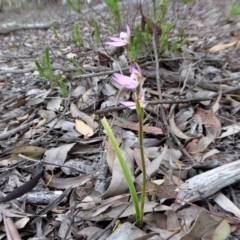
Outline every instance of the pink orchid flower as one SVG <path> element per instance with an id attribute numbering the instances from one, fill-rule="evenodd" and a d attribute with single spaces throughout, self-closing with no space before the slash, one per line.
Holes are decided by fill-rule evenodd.
<path id="1" fill-rule="evenodd" d="M 139 65 L 136 63 L 135 62 L 136 68 L 132 67 L 134 66 L 130 66 L 130 72 L 131 74 L 136 73 L 140 75 L 141 76 L 142 76 L 142 72 Z"/>
<path id="2" fill-rule="evenodd" d="M 145 108 L 147 104 L 147 102 L 145 100 L 145 89 L 141 88 L 140 90 L 139 101 L 140 99 L 140 104 L 141 108 Z M 136 109 L 136 103 L 131 101 L 119 101 L 119 103 L 131 109 Z"/>
<path id="3" fill-rule="evenodd" d="M 144 78 L 142 76 L 141 70 L 138 64 L 137 65 L 138 70 L 135 68 L 131 66 L 130 69 L 130 73 L 131 73 L 130 77 L 117 73 L 114 74 L 113 79 L 124 87 L 128 89 L 136 89 L 140 83 L 141 89 L 144 81 Z"/>
<path id="4" fill-rule="evenodd" d="M 130 76 L 130 77 L 117 73 L 115 73 L 113 79 L 124 87 L 128 89 L 136 89 L 139 83 L 136 80 L 136 79 Z"/>
<path id="5" fill-rule="evenodd" d="M 130 69 L 131 76 L 130 77 L 134 79 L 136 81 L 142 86 L 144 82 L 145 79 L 143 78 L 142 73 L 142 72 L 139 65 L 136 63 L 137 69 L 131 66 Z"/>
<path id="6" fill-rule="evenodd" d="M 106 44 L 113 46 L 119 47 L 127 45 L 130 43 L 131 32 L 129 27 L 127 24 L 127 32 L 121 32 L 120 34 L 120 38 L 114 37 L 110 37 L 109 39 L 113 42 L 106 42 Z"/>

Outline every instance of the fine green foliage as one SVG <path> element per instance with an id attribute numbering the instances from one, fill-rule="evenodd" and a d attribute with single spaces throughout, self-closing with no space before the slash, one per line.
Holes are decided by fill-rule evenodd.
<path id="1" fill-rule="evenodd" d="M 117 141 L 105 117 L 101 120 L 103 126 L 110 141 L 118 158 L 119 162 L 121 167 L 128 186 L 129 190 L 131 194 L 133 203 L 135 208 L 136 218 L 137 225 L 139 226 L 140 222 L 140 219 L 143 214 L 142 215 L 141 210 L 139 206 L 138 198 L 136 190 L 130 173 L 127 165 L 126 162 L 123 157 Z"/>
<path id="2" fill-rule="evenodd" d="M 162 33 L 160 39 L 160 50 L 162 54 L 166 52 L 168 49 L 168 37 L 170 32 L 174 29 L 175 26 L 176 25 L 168 21 L 163 24 L 162 25 Z"/>
<path id="3" fill-rule="evenodd" d="M 156 12 L 156 0 L 152 0 L 153 8 L 154 15 Z"/>
<path id="4" fill-rule="evenodd" d="M 52 28 L 52 29 L 54 36 L 57 40 L 60 40 L 60 38 L 58 34 L 56 29 L 53 27 Z"/>
<path id="5" fill-rule="evenodd" d="M 151 42 L 151 37 L 149 28 L 148 24 L 145 24 L 144 29 L 143 36 L 146 44 L 150 44 Z"/>
<path id="6" fill-rule="evenodd" d="M 236 16 L 240 15 L 240 3 L 238 3 L 230 5 L 230 15 L 232 16 Z"/>
<path id="7" fill-rule="evenodd" d="M 38 70 L 41 77 L 51 82 L 53 88 L 57 86 L 60 87 L 59 94 L 64 97 L 66 97 L 68 94 L 68 90 L 66 85 L 65 85 L 63 76 L 60 74 L 55 74 L 52 68 L 52 67 L 49 55 L 49 48 L 50 47 L 46 46 L 44 48 L 44 54 L 42 55 L 42 59 L 43 65 L 42 65 L 36 60 L 35 59 L 35 64 Z"/>
<path id="8" fill-rule="evenodd" d="M 184 29 L 182 29 L 180 33 L 180 35 L 179 39 L 175 39 L 172 43 L 171 50 L 171 52 L 174 52 L 178 50 L 187 43 L 187 38 L 184 37 Z"/>
<path id="9" fill-rule="evenodd" d="M 74 26 L 72 33 L 72 43 L 73 43 L 77 45 L 82 46 L 83 44 L 81 34 L 79 30 L 79 27 L 78 22 L 77 24 L 75 21 Z"/>
<path id="10" fill-rule="evenodd" d="M 107 5 L 109 8 L 114 18 L 117 29 L 119 29 L 121 26 L 121 18 L 118 2 L 118 0 L 104 0 Z"/>
<path id="11" fill-rule="evenodd" d="M 196 0 L 182 0 L 183 3 L 186 4 L 190 2 L 190 1 L 194 4 L 196 4 Z"/>
<path id="12" fill-rule="evenodd" d="M 140 39 L 141 37 L 140 26 L 139 24 L 135 26 L 133 32 L 133 37 L 131 39 L 131 43 L 129 47 L 129 53 L 132 61 L 135 62 L 138 60 L 138 55 L 141 48 Z"/>
<path id="13" fill-rule="evenodd" d="M 69 5 L 72 9 L 73 10 L 79 13 L 81 12 L 81 1 L 79 0 L 71 1 L 73 0 L 67 0 L 68 5 Z"/>
<path id="14" fill-rule="evenodd" d="M 145 48 L 145 47 L 151 43 L 151 36 L 148 24 L 145 24 L 143 33 L 140 29 L 140 24 L 136 24 L 133 31 L 133 35 L 131 39 L 131 43 L 129 47 L 130 56 L 132 61 L 135 62 L 139 61 L 138 60 L 139 52 Z"/>
<path id="15" fill-rule="evenodd" d="M 160 0 L 160 13 L 158 17 L 156 22 L 157 22 L 158 27 L 162 30 L 159 42 L 160 48 L 160 54 L 163 54 L 170 51 L 170 52 L 174 52 L 180 49 L 181 49 L 181 47 L 187 43 L 187 39 L 184 36 L 184 31 L 182 31 L 181 30 L 179 39 L 175 39 L 170 45 L 169 41 L 169 37 L 175 27 L 175 23 L 169 22 L 171 21 L 166 21 L 165 18 L 167 12 L 168 6 L 168 0 Z"/>
<path id="16" fill-rule="evenodd" d="M 99 47 L 100 41 L 100 34 L 98 22 L 95 20 L 93 22 L 94 27 L 94 31 L 95 39 L 97 47 Z"/>
<path id="17" fill-rule="evenodd" d="M 160 0 L 159 9 L 160 7 L 160 13 L 157 19 L 157 25 L 160 26 L 162 25 L 165 19 L 166 13 L 167 13 L 168 5 L 168 0 Z"/>
<path id="18" fill-rule="evenodd" d="M 82 74 L 82 71 L 75 58 L 73 58 L 71 59 L 72 63 L 76 69 L 76 71 L 78 74 Z"/>

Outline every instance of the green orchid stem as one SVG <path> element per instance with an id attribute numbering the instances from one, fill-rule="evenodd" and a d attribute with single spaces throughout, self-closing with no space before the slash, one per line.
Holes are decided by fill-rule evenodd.
<path id="1" fill-rule="evenodd" d="M 135 208 L 136 218 L 136 223 L 139 228 L 142 221 L 141 220 L 141 216 L 143 215 L 141 212 L 139 205 L 138 197 L 137 194 L 132 178 L 125 160 L 122 155 L 121 150 L 119 147 L 118 143 L 105 117 L 104 117 L 101 122 L 113 147 L 115 152 L 117 156 L 122 170 L 128 186 L 129 190 L 131 194 L 132 200 Z"/>
<path id="2" fill-rule="evenodd" d="M 129 45 L 126 45 L 127 56 L 128 55 L 129 61 L 130 62 L 130 66 L 132 67 L 132 65 L 133 63 L 132 63 L 131 54 L 130 54 Z M 130 69 L 131 69 L 131 68 Z"/>
<path id="3" fill-rule="evenodd" d="M 142 108 L 141 107 L 139 98 L 140 92 L 140 88 L 141 86 L 139 85 L 136 90 L 136 96 L 137 94 L 136 101 L 136 109 L 138 117 L 139 123 L 139 143 L 140 151 L 142 166 L 143 181 L 142 186 L 142 192 L 140 204 L 141 215 L 140 220 L 140 227 L 142 228 L 143 223 L 144 207 L 145 200 L 146 196 L 146 175 L 146 170 L 144 154 L 143 139 L 144 138 L 143 131 L 143 124 L 144 112 Z"/>

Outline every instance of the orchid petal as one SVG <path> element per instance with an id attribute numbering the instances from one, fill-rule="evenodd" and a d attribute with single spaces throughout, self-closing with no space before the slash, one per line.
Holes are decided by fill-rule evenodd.
<path id="1" fill-rule="evenodd" d="M 121 84 L 123 85 L 127 84 L 131 81 L 133 80 L 129 77 L 118 73 L 114 73 L 114 77 L 116 81 L 117 81 Z"/>
<path id="2" fill-rule="evenodd" d="M 140 66 L 136 63 L 137 68 L 140 75 L 142 76 L 142 72 Z"/>
<path id="3" fill-rule="evenodd" d="M 120 38 L 114 37 L 109 37 L 110 40 L 117 42 L 126 42 L 126 41 Z"/>
<path id="4" fill-rule="evenodd" d="M 130 27 L 127 25 L 126 24 L 127 29 L 127 33 L 129 37 L 129 40 L 131 35 Z"/>
<path id="5" fill-rule="evenodd" d="M 142 102 L 141 100 L 140 104 L 141 108 L 145 108 L 147 106 L 147 102 Z"/>
<path id="6" fill-rule="evenodd" d="M 130 36 L 131 32 L 129 27 L 127 24 L 127 32 L 121 32 L 120 34 L 120 38 L 114 37 L 109 37 L 110 40 L 114 42 L 107 42 L 106 44 L 113 46 L 119 47 L 124 46 L 129 44 L 131 35 Z"/>
<path id="7" fill-rule="evenodd" d="M 145 98 L 145 95 L 146 89 L 145 89 L 141 87 L 140 90 L 140 96 L 141 98 Z"/>
<path id="8" fill-rule="evenodd" d="M 133 78 L 117 73 L 115 73 L 113 79 L 117 82 L 122 85 L 126 88 L 130 89 L 134 89 L 138 86 L 138 82 L 133 79 Z"/>
<path id="9" fill-rule="evenodd" d="M 127 43 L 121 42 L 106 42 L 107 46 L 108 45 L 119 47 L 127 45 Z"/>
<path id="10" fill-rule="evenodd" d="M 121 32 L 120 34 L 120 38 L 128 42 L 129 36 L 126 32 Z"/>
<path id="11" fill-rule="evenodd" d="M 131 66 L 130 68 L 130 72 L 131 74 L 136 73 L 140 75 L 141 75 L 137 69 Z"/>
<path id="12" fill-rule="evenodd" d="M 135 102 L 127 101 L 119 101 L 119 103 L 131 109 L 136 109 L 136 105 Z"/>

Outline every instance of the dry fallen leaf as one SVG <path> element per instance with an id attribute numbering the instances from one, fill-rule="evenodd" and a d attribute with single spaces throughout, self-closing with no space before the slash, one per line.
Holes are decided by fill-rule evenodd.
<path id="1" fill-rule="evenodd" d="M 93 175 L 94 174 L 86 174 L 81 176 L 70 178 L 54 178 L 46 172 L 44 172 L 43 179 L 46 184 L 48 184 L 48 186 L 53 187 L 57 189 L 62 189 L 75 188 L 79 186 L 81 186 L 85 184 L 92 179 Z"/>
<path id="2" fill-rule="evenodd" d="M 49 170 L 52 170 L 57 167 L 55 165 L 51 165 L 51 163 L 56 164 L 58 164 L 63 165 L 65 161 L 69 151 L 76 145 L 76 143 L 72 143 L 70 144 L 65 144 L 59 147 L 55 148 L 48 149 L 45 153 L 43 159 L 44 161 L 49 162 L 49 165 L 46 165 L 45 168 Z"/>
<path id="3" fill-rule="evenodd" d="M 4 224 L 6 233 L 7 239 L 14 240 L 12 239 L 17 240 L 21 240 L 22 238 L 20 236 L 19 232 L 18 232 L 16 227 L 12 219 L 3 215 Z"/>
<path id="4" fill-rule="evenodd" d="M 135 226 L 128 222 L 124 222 L 126 223 L 120 224 L 120 226 L 106 239 L 110 240 L 114 240 L 131 239 L 136 239 L 138 238 L 146 235 L 146 233 Z"/>
<path id="5" fill-rule="evenodd" d="M 198 108 L 196 112 L 197 115 L 201 118 L 202 122 L 202 124 L 206 126 L 207 132 L 208 132 L 216 138 L 218 138 L 220 136 L 221 132 L 221 124 L 220 120 L 216 117 L 212 109 L 207 111 L 208 110 L 203 110 L 199 108 Z"/>
<path id="6" fill-rule="evenodd" d="M 98 127 L 99 126 L 97 122 L 95 120 L 94 122 L 94 117 L 92 117 L 79 110 L 75 104 L 73 102 L 70 107 L 71 112 L 72 116 L 72 117 L 76 118 L 77 117 L 81 118 L 83 121 L 95 131 Z"/>
<path id="7" fill-rule="evenodd" d="M 11 151 L 12 155 L 11 156 L 11 160 L 22 160 L 23 158 L 17 155 L 22 154 L 25 156 L 35 159 L 41 159 L 42 155 L 45 153 L 46 149 L 44 148 L 33 146 L 20 146 L 15 148 Z"/>
<path id="8" fill-rule="evenodd" d="M 169 210 L 168 212 L 167 221 L 167 230 L 172 232 L 176 232 L 180 230 L 181 227 L 178 219 L 177 213 L 173 210 Z"/>
<path id="9" fill-rule="evenodd" d="M 231 47 L 235 45 L 238 41 L 233 41 L 235 42 L 232 42 L 225 44 L 224 43 L 218 44 L 209 49 L 209 52 L 216 52 L 224 50 Z"/>
<path id="10" fill-rule="evenodd" d="M 76 130 L 80 133 L 84 135 L 84 137 L 88 137 L 87 138 L 92 136 L 94 133 L 93 129 L 82 121 L 77 119 L 76 121 L 75 119 L 75 124 Z"/>
<path id="11" fill-rule="evenodd" d="M 215 202 L 225 210 L 232 213 L 240 219 L 240 209 L 228 198 L 223 194 L 221 193 L 219 193 L 214 199 Z"/>
<path id="12" fill-rule="evenodd" d="M 188 136 L 180 130 L 177 126 L 175 122 L 175 118 L 174 111 L 172 111 L 172 113 L 169 119 L 169 121 L 170 127 L 173 133 L 178 137 L 182 139 L 188 140 L 192 138 Z"/>
<path id="13" fill-rule="evenodd" d="M 121 199 L 122 203 L 126 203 L 124 201 L 124 199 L 127 199 L 128 201 L 129 195 L 130 194 L 121 194 L 123 195 L 119 195 L 112 197 L 106 199 L 101 201 L 101 206 L 95 208 L 92 214 L 92 216 L 97 216 L 105 211 L 112 206 L 114 206 L 115 202 L 120 202 Z"/>
<path id="14" fill-rule="evenodd" d="M 231 233 L 231 228 L 227 220 L 223 219 L 216 228 L 213 234 L 212 239 L 213 240 L 224 240 L 228 238 Z"/>
<path id="15" fill-rule="evenodd" d="M 134 131 L 139 131 L 139 127 L 138 123 L 127 122 L 125 121 L 121 122 L 117 120 L 115 120 L 114 123 L 115 126 L 118 126 L 124 128 L 130 129 Z M 146 133 L 150 133 L 156 135 L 162 135 L 163 133 L 161 129 L 157 127 L 151 126 L 145 126 L 144 124 L 143 129 L 143 131 Z"/>
<path id="16" fill-rule="evenodd" d="M 199 215 L 195 222 L 194 223 L 191 229 L 181 240 L 186 240 L 201 239 L 201 238 L 205 232 L 213 226 L 216 225 L 217 222 L 210 216 L 210 214 L 204 211 L 202 211 Z"/>
<path id="17" fill-rule="evenodd" d="M 156 173 L 157 173 L 160 166 L 167 152 L 167 147 L 165 144 L 164 147 L 163 147 L 161 152 L 158 157 L 155 158 L 146 168 L 147 177 L 150 178 L 156 175 Z M 137 178 L 136 181 L 137 183 L 142 184 L 143 176 L 141 173 Z"/>
<path id="18" fill-rule="evenodd" d="M 222 130 L 226 130 L 217 138 L 222 138 L 238 133 L 240 130 L 240 125 L 238 124 L 232 124 L 234 125 L 230 125 L 222 128 L 224 129 Z"/>
<path id="19" fill-rule="evenodd" d="M 213 142 L 214 138 L 214 136 L 210 134 L 205 137 L 201 137 L 200 139 L 195 139 L 186 146 L 186 150 L 187 149 L 189 153 L 194 154 L 198 154 L 196 153 L 202 152 L 208 147 L 211 142 Z M 199 140 L 196 143 L 195 147 L 193 143 L 193 141 L 196 141 L 194 140 Z"/>
<path id="20" fill-rule="evenodd" d="M 128 188 L 125 178 L 120 165 L 118 158 L 117 157 L 114 161 L 114 163 L 112 173 L 112 179 L 109 187 L 102 197 L 104 198 L 108 198 L 114 196 L 122 194 L 126 192 Z M 133 152 L 131 148 L 125 146 L 125 147 L 121 149 L 122 154 L 128 166 L 130 174 L 132 175 L 132 179 L 134 180 L 134 174 L 133 176 L 134 169 L 134 165 Z"/>
<path id="21" fill-rule="evenodd" d="M 107 153 L 106 157 L 107 163 L 111 172 L 112 172 L 114 161 L 116 159 L 116 155 L 111 143 L 109 142 L 111 141 L 106 140 L 105 143 L 105 147 L 107 151 Z M 116 140 L 120 143 L 121 143 L 121 140 L 119 139 Z"/>
<path id="22" fill-rule="evenodd" d="M 42 109 L 38 111 L 38 113 L 44 120 L 45 118 L 47 122 L 49 122 L 53 119 L 56 118 L 56 114 L 55 111 L 51 110 L 42 110 Z"/>
<path id="23" fill-rule="evenodd" d="M 85 102 L 89 99 L 92 91 L 92 88 L 91 88 L 86 91 L 85 92 L 79 99 L 78 104 L 77 105 L 78 109 L 82 109 L 81 108 Z"/>
<path id="24" fill-rule="evenodd" d="M 142 165 L 141 158 L 140 149 L 136 148 L 135 147 L 133 152 L 134 154 L 134 158 L 137 164 L 138 168 L 142 171 Z M 146 165 L 146 167 L 151 163 L 150 161 L 144 153 L 145 167 Z"/>
<path id="25" fill-rule="evenodd" d="M 71 59 L 76 58 L 77 54 L 73 53 L 69 53 L 66 55 L 67 59 Z"/>
<path id="26" fill-rule="evenodd" d="M 19 121 L 22 121 L 28 119 L 29 115 L 30 114 L 26 114 L 22 116 L 15 118 Z"/>
<path id="27" fill-rule="evenodd" d="M 63 99 L 59 97 L 60 98 L 50 99 L 52 100 L 48 101 L 46 109 L 47 108 L 49 110 L 58 111 L 60 109 L 62 101 L 63 101 Z"/>

